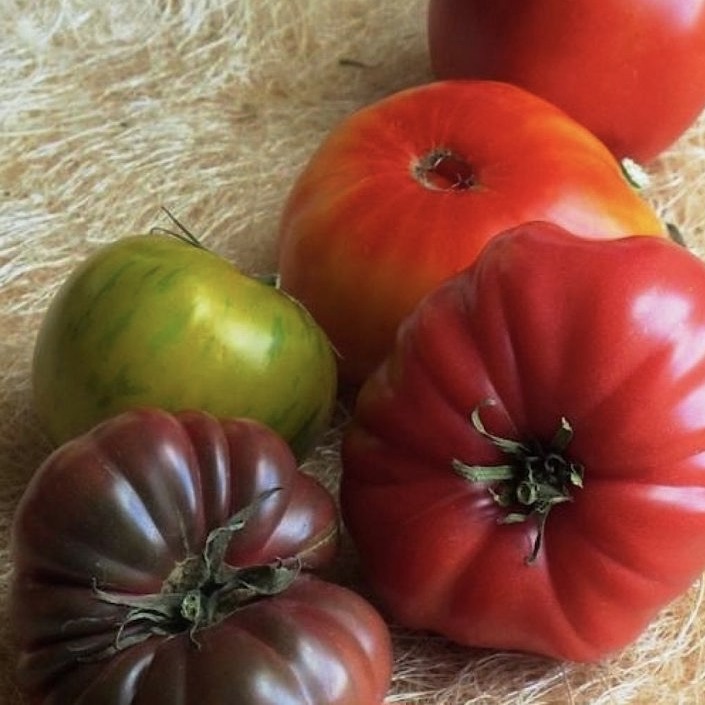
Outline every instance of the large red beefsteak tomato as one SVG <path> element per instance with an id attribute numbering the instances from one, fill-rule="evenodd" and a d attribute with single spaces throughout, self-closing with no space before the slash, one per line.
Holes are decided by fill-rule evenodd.
<path id="1" fill-rule="evenodd" d="M 655 213 L 626 180 L 612 155 L 594 136 L 548 103 L 512 85 L 488 82 L 441 82 L 402 91 L 356 112 L 334 128 L 296 180 L 282 214 L 279 244 L 280 286 L 300 300 L 325 330 L 340 355 L 342 379 L 357 384 L 379 363 L 391 347 L 398 324 L 424 295 L 446 278 L 469 265 L 489 238 L 507 228 L 532 219 L 549 220 L 587 237 L 612 237 L 635 233 L 661 233 L 663 228 Z"/>
<path id="2" fill-rule="evenodd" d="M 369 581 L 393 616 L 407 626 L 434 630 L 467 645 L 528 651 L 573 660 L 597 660 L 633 641 L 664 605 L 686 590 L 705 570 L 705 265 L 692 254 L 665 239 L 638 237 L 602 242 L 577 238 L 550 224 L 536 223 L 517 228 L 494 239 L 472 267 L 437 288 L 402 325 L 395 351 L 363 386 L 343 444 L 342 508 Z"/>
<path id="3" fill-rule="evenodd" d="M 705 0 L 487 0 L 430 0 L 428 12 L 428 41 L 432 67 L 438 78 L 472 78 L 502 80 L 515 83 L 553 102 L 598 135 L 620 158 L 626 156 L 646 163 L 672 144 L 694 121 L 705 106 Z"/>
<path id="4" fill-rule="evenodd" d="M 12 537 L 13 578 L 9 611 L 19 650 L 18 682 L 37 704 L 188 705 L 380 705 L 389 682 L 391 665 L 389 633 L 376 611 L 354 592 L 313 576 L 309 571 L 327 563 L 335 552 L 337 520 L 333 498 L 311 477 L 300 472 L 285 441 L 255 420 L 219 421 L 203 412 L 187 412 L 175 416 L 147 408 L 123 413 L 60 448 L 43 464 L 29 484 L 15 516 Z"/>

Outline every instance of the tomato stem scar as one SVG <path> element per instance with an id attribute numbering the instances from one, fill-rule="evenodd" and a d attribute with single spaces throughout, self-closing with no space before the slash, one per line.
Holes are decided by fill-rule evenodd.
<path id="1" fill-rule="evenodd" d="M 458 459 L 452 461 L 453 471 L 472 483 L 490 483 L 489 492 L 496 504 L 508 511 L 499 523 L 508 524 L 524 522 L 530 517 L 536 518 L 538 531 L 530 554 L 526 558 L 527 565 L 534 563 L 541 549 L 548 514 L 556 505 L 571 501 L 573 488 L 583 488 L 584 470 L 583 465 L 565 458 L 565 452 L 573 437 L 573 430 L 567 419 L 561 418 L 557 429 L 549 444 L 544 444 L 536 440 L 525 443 L 497 436 L 487 431 L 480 417 L 480 408 L 496 403 L 490 399 L 475 407 L 470 417 L 474 429 L 500 450 L 509 459 L 509 463 L 490 466 L 468 464 Z"/>
<path id="2" fill-rule="evenodd" d="M 96 660 L 108 657 L 154 635 L 167 635 L 188 631 L 191 641 L 196 647 L 200 646 L 195 634 L 200 630 L 218 622 L 242 607 L 264 597 L 276 595 L 287 589 L 295 581 L 304 565 L 300 556 L 277 560 L 271 563 L 240 566 L 229 565 L 225 560 L 227 549 L 233 536 L 243 529 L 265 501 L 282 488 L 274 488 L 260 494 L 253 502 L 239 510 L 222 526 L 210 531 L 201 554 L 191 555 L 176 565 L 164 582 L 160 593 L 144 595 L 126 595 L 100 590 L 94 580 L 93 590 L 97 599 L 103 602 L 127 608 L 126 616 L 118 626 L 112 645 L 99 652 L 81 655 L 81 661 Z"/>
<path id="3" fill-rule="evenodd" d="M 471 189 L 476 185 L 475 174 L 471 165 L 463 158 L 457 155 L 449 149 L 443 148 L 438 148 L 431 151 L 416 161 L 412 166 L 412 174 L 417 181 L 430 190 L 447 191 L 465 191 Z"/>

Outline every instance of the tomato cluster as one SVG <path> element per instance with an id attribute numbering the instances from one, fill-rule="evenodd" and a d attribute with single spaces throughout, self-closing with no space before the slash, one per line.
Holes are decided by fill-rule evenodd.
<path id="1" fill-rule="evenodd" d="M 330 423 L 338 385 L 334 351 L 322 329 L 303 306 L 272 283 L 245 275 L 183 230 L 125 237 L 92 252 L 58 290 L 44 317 L 35 346 L 32 378 L 36 413 L 57 448 L 35 472 L 17 508 L 12 529 L 13 576 L 10 594 L 10 616 L 18 652 L 17 683 L 35 703 L 126 702 L 154 705 L 223 705 L 235 695 L 241 705 L 380 705 L 390 685 L 392 649 L 388 627 L 373 606 L 355 592 L 326 579 L 338 545 L 338 510 L 332 495 L 297 466 Z"/>
<path id="2" fill-rule="evenodd" d="M 428 17 L 429 53 L 438 81 L 391 95 L 343 119 L 310 158 L 290 191 L 281 219 L 279 257 L 282 286 L 303 302 L 329 335 L 338 352 L 341 379 L 359 393 L 343 437 L 341 506 L 365 575 L 390 617 L 410 628 L 435 631 L 466 645 L 528 651 L 570 660 L 598 660 L 633 641 L 664 605 L 687 589 L 705 568 L 705 279 L 705 264 L 664 236 L 666 228 L 629 179 L 629 167 L 654 158 L 690 126 L 705 104 L 705 4 L 699 2 L 593 3 L 534 0 L 525 3 L 430 0 Z"/>
<path id="3" fill-rule="evenodd" d="M 340 506 L 369 585 L 389 619 L 472 646 L 527 651 L 569 660 L 596 661 L 634 641 L 662 607 L 686 590 L 705 568 L 705 263 L 666 236 L 668 228 L 638 191 L 625 155 L 651 159 L 691 123 L 705 100 L 705 14 L 700 3 L 609 3 L 598 10 L 583 2 L 477 3 L 430 0 L 429 53 L 437 73 L 462 76 L 404 90 L 356 111 L 331 131 L 300 174 L 282 205 L 276 286 L 245 275 L 183 231 L 122 238 L 90 255 L 58 290 L 38 332 L 32 378 L 37 417 L 58 447 L 35 472 L 16 511 L 12 536 L 11 619 L 19 653 L 18 682 L 36 703 L 111 702 L 222 705 L 236 693 L 240 705 L 381 705 L 393 671 L 391 638 L 383 616 L 356 592 L 320 577 L 335 556 L 339 536 L 337 502 L 299 463 L 330 423 L 340 378 L 357 394 L 350 422 L 343 431 Z M 585 62 L 586 35 L 622 18 L 599 60 Z M 682 42 L 657 72 L 655 28 L 669 27 Z M 643 121 L 656 95 L 671 100 L 668 117 Z M 566 40 L 548 53 L 535 50 L 547 35 Z M 571 79 L 579 64 L 586 81 Z"/>

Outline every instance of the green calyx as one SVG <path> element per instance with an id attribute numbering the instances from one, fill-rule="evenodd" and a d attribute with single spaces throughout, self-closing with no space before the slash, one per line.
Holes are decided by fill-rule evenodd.
<path id="1" fill-rule="evenodd" d="M 644 190 L 650 185 L 651 179 L 647 171 L 637 162 L 631 158 L 625 157 L 620 162 L 621 171 L 626 179 L 633 188 L 638 191 Z"/>
<path id="2" fill-rule="evenodd" d="M 573 437 L 572 427 L 566 419 L 562 418 L 552 439 L 547 445 L 537 441 L 521 442 L 497 436 L 487 431 L 480 417 L 480 411 L 483 406 L 495 404 L 491 399 L 474 409 L 470 416 L 473 428 L 507 456 L 508 463 L 494 466 L 470 465 L 456 458 L 452 462 L 453 470 L 468 481 L 475 483 L 490 483 L 489 491 L 496 504 L 508 511 L 500 521 L 505 524 L 524 522 L 531 517 L 536 519 L 538 527 L 537 535 L 531 552 L 525 561 L 530 564 L 535 561 L 541 548 L 546 520 L 550 512 L 556 505 L 571 501 L 574 488 L 583 488 L 584 469 L 582 465 L 567 459 L 565 453 Z"/>
<path id="3" fill-rule="evenodd" d="M 131 595 L 107 592 L 94 585 L 94 594 L 100 601 L 128 608 L 126 616 L 120 624 L 111 647 L 95 652 L 78 654 L 80 660 L 96 660 L 108 657 L 154 635 L 166 635 L 188 632 L 193 643 L 198 647 L 196 632 L 222 620 L 237 610 L 261 598 L 281 593 L 292 584 L 301 571 L 302 562 L 299 556 L 266 564 L 238 567 L 226 564 L 225 555 L 233 535 L 242 530 L 260 505 L 281 488 L 275 488 L 262 494 L 251 504 L 240 510 L 223 526 L 211 531 L 201 554 L 188 557 L 176 566 L 164 582 L 160 593 L 147 595 Z"/>
<path id="4" fill-rule="evenodd" d="M 170 212 L 166 207 L 162 206 L 161 210 L 167 215 L 177 230 L 172 230 L 158 226 L 155 226 L 150 229 L 150 234 L 165 234 L 173 237 L 185 243 L 200 249 L 206 249 L 195 235 Z"/>

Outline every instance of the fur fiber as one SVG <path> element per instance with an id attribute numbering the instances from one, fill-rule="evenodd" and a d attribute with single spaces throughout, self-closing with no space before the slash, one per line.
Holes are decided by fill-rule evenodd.
<path id="1" fill-rule="evenodd" d="M 14 509 L 30 475 L 50 449 L 34 418 L 29 397 L 30 358 L 37 329 L 50 297 L 75 264 L 100 243 L 168 223 L 159 208 L 166 205 L 210 246 L 250 273 L 273 271 L 275 234 L 282 201 L 297 172 L 326 133 L 345 114 L 390 93 L 431 79 L 425 47 L 425 2 L 421 0 L 87 0 L 0 0 L 0 415 L 0 704 L 19 705 L 22 701 L 12 682 L 14 655 L 5 623 L 6 590 L 11 568 L 8 555 L 9 528 Z M 456 647 L 439 638 L 395 630 L 396 666 L 388 703 L 436 705 L 626 705 L 698 705 L 705 702 L 705 609 L 701 583 L 664 611 L 640 640 L 625 652 L 598 666 L 560 664 L 524 655 L 478 652 Z M 648 168 L 652 181 L 645 194 L 668 220 L 677 224 L 694 252 L 705 254 L 705 124 L 701 119 L 670 151 Z M 338 469 L 337 432 L 335 428 L 308 466 L 334 487 Z M 339 580 L 355 583 L 355 568 L 342 561 Z"/>

